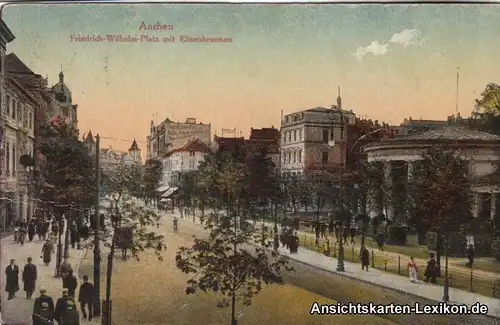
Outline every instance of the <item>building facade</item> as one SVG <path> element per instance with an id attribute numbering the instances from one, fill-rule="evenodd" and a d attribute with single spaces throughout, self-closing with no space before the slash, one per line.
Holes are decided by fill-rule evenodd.
<path id="1" fill-rule="evenodd" d="M 211 142 L 211 125 L 209 124 L 197 123 L 196 118 L 187 118 L 185 122 L 173 122 L 168 118 L 155 127 L 153 120 L 151 121 L 149 135 L 147 138 L 147 159 L 153 159 L 160 158 L 172 150 L 184 146 L 189 140 L 198 139 L 209 146 Z"/>
<path id="2" fill-rule="evenodd" d="M 476 217 L 486 210 L 489 218 L 497 218 L 497 208 L 500 201 L 500 188 L 498 180 L 488 181 L 493 174 L 497 164 L 500 160 L 500 137 L 492 134 L 471 130 L 461 127 L 448 126 L 440 129 L 432 130 L 418 134 L 390 139 L 386 141 L 374 142 L 363 147 L 368 157 L 368 161 L 383 161 L 386 168 L 384 172 L 387 188 L 393 191 L 404 191 L 409 198 L 412 194 L 408 190 L 407 184 L 411 183 L 414 173 L 414 163 L 422 159 L 423 155 L 429 148 L 436 147 L 456 150 L 462 158 L 470 162 L 469 167 L 469 176 L 473 182 L 474 204 L 472 214 Z M 368 202 L 367 209 L 372 217 L 382 212 L 391 220 L 400 220 L 404 221 L 408 219 L 408 212 L 388 202 L 384 212 L 380 205 L 375 202 Z"/>
<path id="3" fill-rule="evenodd" d="M 15 219 L 24 219 L 32 216 L 33 210 L 33 195 L 31 187 L 29 183 L 31 174 L 27 167 L 22 165 L 21 162 L 23 156 L 33 157 L 35 148 L 34 121 L 35 111 L 38 104 L 37 100 L 14 79 L 8 75 L 5 79 L 3 92 L 6 97 L 6 104 L 4 112 L 6 121 L 5 136 L 5 149 L 4 160 L 6 183 L 5 191 L 10 199 L 6 205 L 7 215 Z"/>
<path id="4" fill-rule="evenodd" d="M 162 183 L 164 188 L 170 188 L 175 186 L 179 183 L 181 174 L 190 172 L 197 171 L 199 166 L 205 159 L 206 154 L 209 152 L 209 146 L 199 139 L 194 139 L 189 141 L 184 145 L 169 152 L 162 158 L 163 170 L 163 178 Z"/>
<path id="5" fill-rule="evenodd" d="M 305 110 L 286 115 L 282 120 L 281 128 L 280 159 L 280 169 L 282 173 L 303 174 L 316 170 L 336 168 L 346 161 L 346 157 L 341 157 L 341 150 L 340 146 L 331 147 L 328 142 L 332 140 L 341 141 L 341 114 L 344 119 L 344 141 L 347 137 L 347 130 L 348 126 L 355 123 L 356 115 L 351 111 L 343 110 L 340 95 L 337 101 L 337 105 L 332 107 L 331 109 L 320 107 Z"/>
<path id="6" fill-rule="evenodd" d="M 251 128 L 249 139 L 245 141 L 245 150 L 247 156 L 252 155 L 258 154 L 262 154 L 268 158 L 270 158 L 276 168 L 279 166 L 279 157 L 280 134 L 279 130 L 273 127 L 269 128 L 265 128 L 257 129 Z"/>
<path id="7" fill-rule="evenodd" d="M 6 112 L 6 97 L 4 91 L 4 83 L 6 72 L 6 66 L 5 61 L 7 44 L 13 41 L 16 38 L 1 18 L 0 21 L 0 226 L 3 231 L 10 226 L 11 220 L 7 220 L 7 207 L 9 204 L 12 208 L 13 200 L 7 196 L 6 190 L 7 184 L 6 165 L 5 161 L 6 151 L 5 146 L 7 113 Z"/>

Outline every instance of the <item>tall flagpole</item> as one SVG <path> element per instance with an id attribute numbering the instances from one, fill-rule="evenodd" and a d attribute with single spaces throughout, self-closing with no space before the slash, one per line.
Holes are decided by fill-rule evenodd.
<path id="1" fill-rule="evenodd" d="M 459 110 L 458 112 L 459 106 L 459 83 L 460 71 L 460 67 L 457 67 L 457 71 L 456 88 L 456 112 L 458 116 Z"/>

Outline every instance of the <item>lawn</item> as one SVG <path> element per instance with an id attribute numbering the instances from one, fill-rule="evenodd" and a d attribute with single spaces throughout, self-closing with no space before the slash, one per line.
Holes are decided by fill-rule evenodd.
<path id="1" fill-rule="evenodd" d="M 450 286 L 455 288 L 475 292 L 490 297 L 500 297 L 500 287 L 492 280 L 482 278 L 474 275 L 471 288 L 470 273 L 461 273 L 450 271 Z M 377 252 L 369 248 L 370 252 L 375 252 L 373 255 L 372 267 L 403 276 L 408 277 L 408 272 L 407 265 L 408 259 L 405 255 L 400 258 L 394 257 L 394 258 L 378 255 Z M 359 247 L 354 247 L 349 245 L 345 247 L 345 260 L 352 262 L 359 263 Z M 303 236 L 299 238 L 303 247 L 320 252 L 323 252 L 323 247 L 316 246 L 314 238 L 307 236 Z M 419 269 L 419 279 L 423 280 L 424 278 L 425 267 L 421 266 Z M 438 285 L 443 285 L 444 278 L 438 278 Z M 331 248 L 334 252 L 334 257 L 336 257 L 336 250 L 332 244 Z"/>

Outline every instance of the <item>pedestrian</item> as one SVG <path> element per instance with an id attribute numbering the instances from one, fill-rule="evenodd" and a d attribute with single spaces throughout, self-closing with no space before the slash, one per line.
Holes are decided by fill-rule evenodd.
<path id="1" fill-rule="evenodd" d="M 6 286 L 5 290 L 8 294 L 8 300 L 10 300 L 14 298 L 17 291 L 19 291 L 19 267 L 15 264 L 15 260 L 11 259 L 9 264 L 6 268 L 5 272 L 6 276 Z"/>
<path id="2" fill-rule="evenodd" d="M 61 275 L 63 279 L 67 277 L 73 269 L 72 268 L 71 264 L 68 262 L 67 258 L 64 258 L 63 261 L 60 266 L 59 271 L 59 275 Z"/>
<path id="3" fill-rule="evenodd" d="M 384 245 L 386 238 L 384 233 L 379 233 L 375 236 L 375 240 L 377 244 L 378 248 L 380 251 L 384 251 Z"/>
<path id="4" fill-rule="evenodd" d="M 343 231 L 343 235 L 344 245 L 348 245 L 348 241 L 350 230 L 350 229 L 349 225 L 345 225 Z"/>
<path id="5" fill-rule="evenodd" d="M 80 321 L 79 314 L 77 310 L 76 304 L 74 300 L 67 300 L 66 309 L 62 314 L 61 318 L 62 324 L 63 325 L 80 325 Z"/>
<path id="6" fill-rule="evenodd" d="M 409 275 L 410 281 L 414 283 L 417 282 L 418 278 L 418 266 L 415 261 L 413 256 L 411 256 L 408 265 Z"/>
<path id="7" fill-rule="evenodd" d="M 86 223 L 84 223 L 80 228 L 80 235 L 83 239 L 85 243 L 88 240 L 89 236 L 90 233 L 88 224 Z"/>
<path id="8" fill-rule="evenodd" d="M 362 244 L 360 251 L 360 258 L 362 269 L 362 270 L 366 270 L 368 273 L 369 268 L 370 256 L 370 254 L 367 248 L 363 245 Z"/>
<path id="9" fill-rule="evenodd" d="M 84 283 L 80 286 L 79 291 L 78 300 L 84 319 L 87 319 L 86 306 L 88 310 L 88 320 L 91 321 L 93 316 L 93 303 L 95 291 L 93 284 L 89 282 L 89 278 L 88 275 L 84 275 L 83 278 Z"/>
<path id="10" fill-rule="evenodd" d="M 52 298 L 46 294 L 46 289 L 40 289 L 40 296 L 36 298 L 34 302 L 33 313 L 33 325 L 52 325 L 53 321 L 54 303 Z"/>
<path id="11" fill-rule="evenodd" d="M 425 278 L 425 282 L 429 282 L 429 279 L 432 284 L 436 284 L 436 280 L 438 272 L 439 267 L 436 262 L 434 253 L 432 253 L 431 252 L 429 261 L 427 263 L 426 269 L 424 274 Z"/>
<path id="12" fill-rule="evenodd" d="M 28 226 L 28 239 L 30 242 L 33 241 L 34 235 L 35 237 L 36 229 L 35 231 L 36 226 L 35 219 L 31 219 L 31 220 Z"/>
<path id="13" fill-rule="evenodd" d="M 14 225 L 14 240 L 17 244 L 19 241 L 19 231 L 21 227 L 22 223 L 22 221 L 21 220 L 17 220 Z"/>
<path id="14" fill-rule="evenodd" d="M 32 264 L 32 258 L 28 256 L 27 263 L 24 267 L 22 277 L 24 284 L 24 290 L 26 293 L 26 298 L 30 300 L 32 296 L 36 286 L 37 274 L 37 269 L 36 265 Z"/>
<path id="15" fill-rule="evenodd" d="M 57 321 L 59 325 L 66 325 L 63 321 L 63 316 L 66 311 L 68 306 L 68 301 L 72 301 L 74 305 L 74 300 L 73 298 L 69 296 L 67 288 L 63 288 L 65 289 L 62 289 L 62 295 L 59 299 L 58 297 L 53 315 L 55 320 Z"/>
<path id="16" fill-rule="evenodd" d="M 70 227 L 70 239 L 71 247 L 74 248 L 77 242 L 77 235 L 78 233 L 77 226 L 78 225 L 74 224 Z"/>
<path id="17" fill-rule="evenodd" d="M 75 293 L 77 286 L 77 280 L 73 273 L 73 271 L 74 270 L 70 269 L 65 277 L 63 277 L 63 288 L 67 288 L 69 296 L 75 298 Z"/>
<path id="18" fill-rule="evenodd" d="M 26 226 L 27 225 L 23 224 L 20 229 L 19 232 L 18 237 L 19 235 L 19 243 L 22 245 L 20 246 L 24 246 L 25 241 L 27 232 Z"/>
<path id="19" fill-rule="evenodd" d="M 357 230 L 356 232 L 356 227 L 352 226 L 350 228 L 350 233 L 351 245 L 355 245 L 355 238 L 356 234 Z"/>
<path id="20" fill-rule="evenodd" d="M 42 254 L 41 258 L 43 259 L 43 263 L 47 266 L 50 264 L 53 252 L 54 252 L 54 246 L 50 239 L 46 239 L 46 240 L 43 246 L 42 245 L 42 250 L 41 252 Z"/>
<path id="21" fill-rule="evenodd" d="M 472 268 L 474 261 L 474 252 L 475 254 L 474 246 L 471 244 L 470 244 L 467 249 L 466 254 L 468 259 L 467 266 L 468 267 Z"/>

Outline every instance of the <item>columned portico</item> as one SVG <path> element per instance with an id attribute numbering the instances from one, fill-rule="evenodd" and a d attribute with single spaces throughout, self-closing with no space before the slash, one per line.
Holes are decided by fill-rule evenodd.
<path id="1" fill-rule="evenodd" d="M 473 195 L 472 215 L 476 218 L 485 213 L 492 219 L 497 217 L 497 205 L 500 186 L 497 188 L 496 184 L 500 184 L 500 180 L 493 180 L 488 178 L 495 171 L 495 165 L 500 159 L 500 137 L 492 134 L 455 127 L 446 127 L 442 129 L 434 130 L 411 136 L 390 139 L 370 144 L 364 147 L 369 162 L 379 161 L 384 163 L 384 177 L 386 186 L 391 192 L 389 198 L 395 196 L 396 200 L 387 200 L 385 213 L 389 219 L 397 218 L 402 220 L 410 218 L 412 199 L 411 187 L 415 174 L 415 164 L 418 160 L 422 160 L 426 152 L 431 148 L 438 146 L 456 151 L 462 159 L 470 161 L 470 175 L 474 183 L 481 183 L 472 187 Z M 406 207 L 400 212 L 399 200 L 406 201 Z M 402 166 L 396 163 L 404 161 L 406 174 L 402 176 Z M 488 202 L 483 202 L 482 194 L 489 194 Z M 404 187 L 400 186 L 404 177 L 406 177 L 406 183 Z M 373 207 L 378 205 L 370 201 L 369 205 Z M 487 204 L 487 211 L 481 209 Z M 369 196 L 367 200 L 373 200 L 373 196 Z M 377 214 L 373 212 L 369 215 L 373 217 Z M 404 195 L 401 191 L 405 191 Z"/>

